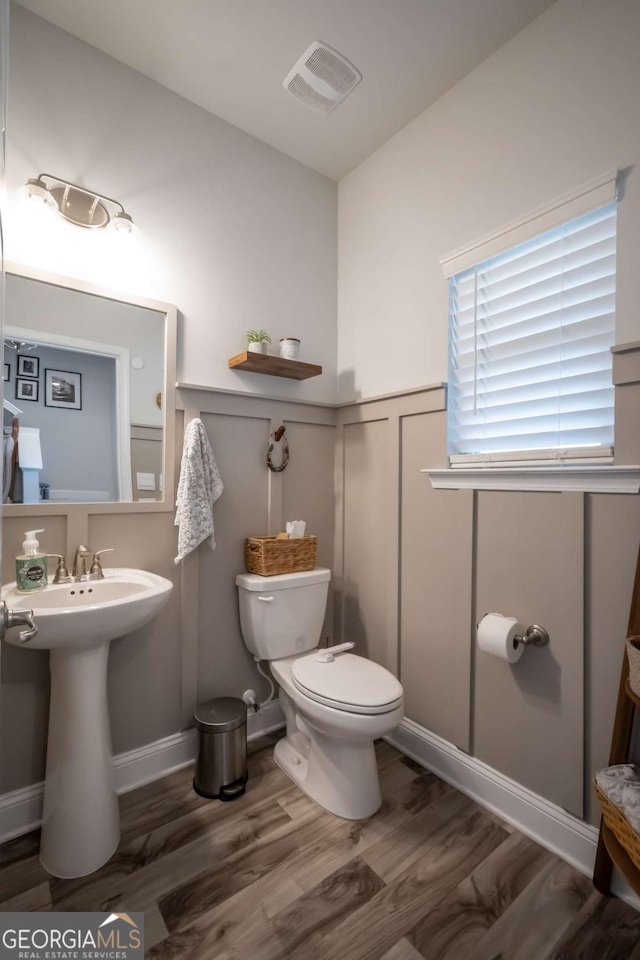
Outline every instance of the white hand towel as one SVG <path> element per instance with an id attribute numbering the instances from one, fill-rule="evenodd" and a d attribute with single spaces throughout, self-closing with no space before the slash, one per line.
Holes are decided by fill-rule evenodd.
<path id="1" fill-rule="evenodd" d="M 178 544 L 178 554 L 174 561 L 177 565 L 190 552 L 207 539 L 215 550 L 213 517 L 212 508 L 224 489 L 212 450 L 202 421 L 196 417 L 188 424 L 185 433 L 180 478 L 177 492 L 175 525 L 179 527 Z"/>

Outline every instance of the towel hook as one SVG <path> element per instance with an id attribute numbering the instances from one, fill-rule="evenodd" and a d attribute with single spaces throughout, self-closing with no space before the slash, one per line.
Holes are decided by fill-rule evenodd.
<path id="1" fill-rule="evenodd" d="M 277 430 L 270 434 L 270 440 L 266 458 L 266 462 L 269 469 L 273 472 L 281 472 L 285 470 L 290 458 L 288 441 L 285 435 L 286 427 L 282 424 Z M 271 456 L 273 452 L 275 443 L 282 441 L 282 460 L 279 466 L 274 466 Z"/>

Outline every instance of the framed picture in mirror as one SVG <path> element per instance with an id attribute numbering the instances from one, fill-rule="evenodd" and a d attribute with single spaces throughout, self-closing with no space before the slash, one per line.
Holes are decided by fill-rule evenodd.
<path id="1" fill-rule="evenodd" d="M 39 358 L 35 356 L 18 354 L 17 359 L 17 376 L 35 379 L 39 378 Z"/>
<path id="2" fill-rule="evenodd" d="M 82 378 L 80 373 L 50 369 L 45 369 L 45 406 L 65 409 L 82 410 Z"/>
<path id="3" fill-rule="evenodd" d="M 5 362 L 3 365 L 3 381 L 7 383 L 10 379 L 11 372 L 11 368 L 10 364 Z"/>
<path id="4" fill-rule="evenodd" d="M 39 398 L 39 381 L 31 379 L 23 379 L 16 377 L 16 389 L 15 396 L 17 400 L 37 402 Z"/>

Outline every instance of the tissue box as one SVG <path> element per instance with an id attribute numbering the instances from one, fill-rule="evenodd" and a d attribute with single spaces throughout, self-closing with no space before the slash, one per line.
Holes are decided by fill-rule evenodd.
<path id="1" fill-rule="evenodd" d="M 301 538 L 278 540 L 274 537 L 253 537 L 245 539 L 245 564 L 247 572 L 264 576 L 272 576 L 313 570 L 317 564 L 317 538 L 313 536 L 306 536 Z"/>

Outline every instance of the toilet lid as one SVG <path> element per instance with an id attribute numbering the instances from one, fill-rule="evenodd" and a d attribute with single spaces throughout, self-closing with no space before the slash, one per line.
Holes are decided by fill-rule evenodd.
<path id="1" fill-rule="evenodd" d="M 318 701 L 348 712 L 371 714 L 389 712 L 403 700 L 403 689 L 398 680 L 385 668 L 367 659 L 348 653 L 337 654 L 331 662 L 318 662 L 314 654 L 296 659 L 291 666 L 291 676 L 296 687 L 306 695 Z"/>

